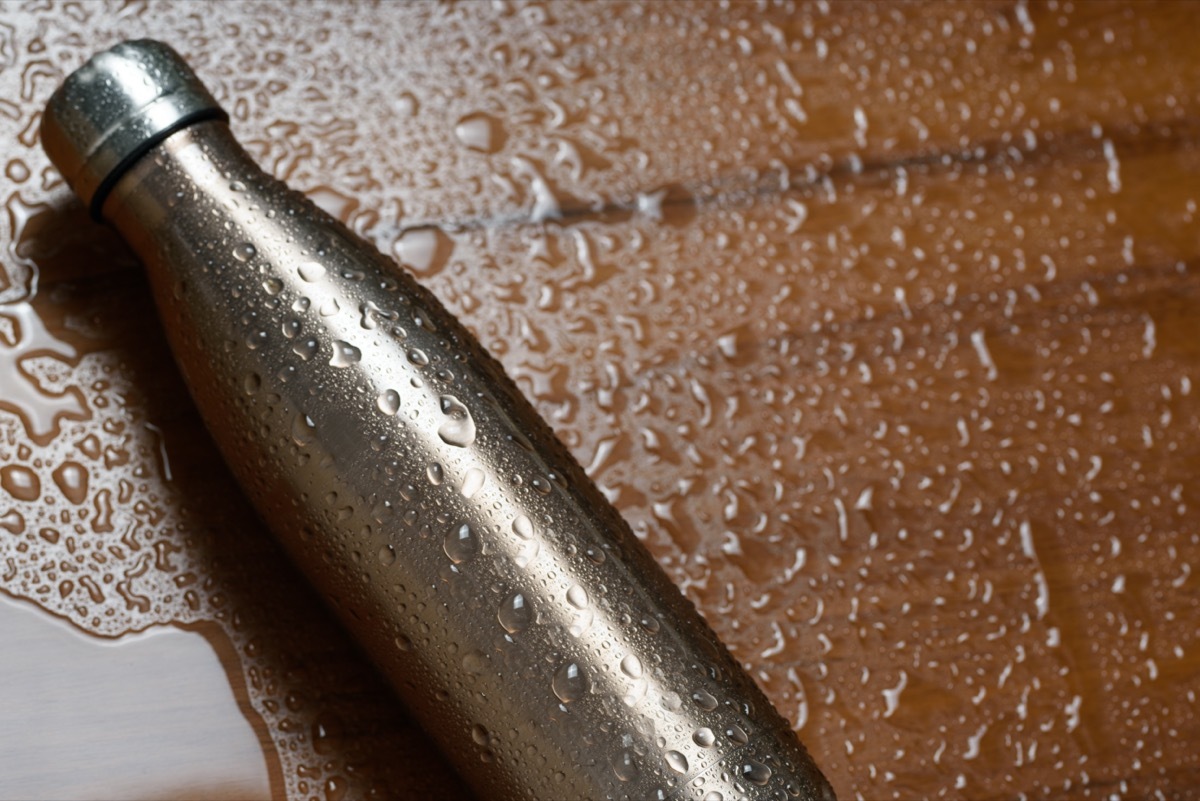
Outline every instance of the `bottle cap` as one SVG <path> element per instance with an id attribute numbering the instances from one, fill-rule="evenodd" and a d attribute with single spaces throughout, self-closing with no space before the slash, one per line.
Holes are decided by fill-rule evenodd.
<path id="1" fill-rule="evenodd" d="M 167 45 L 150 39 L 125 41 L 92 57 L 88 62 L 69 76 L 51 96 L 42 118 L 40 131 L 42 144 L 51 161 L 98 220 L 105 197 L 122 174 L 145 153 L 175 131 L 199 121 L 229 118 L 177 52 Z"/>

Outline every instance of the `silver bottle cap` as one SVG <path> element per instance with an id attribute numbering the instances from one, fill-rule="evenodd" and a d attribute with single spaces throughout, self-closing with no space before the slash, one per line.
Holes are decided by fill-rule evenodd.
<path id="1" fill-rule="evenodd" d="M 40 133 L 44 149 L 55 166 L 97 219 L 107 194 L 124 171 L 151 148 L 177 130 L 203 120 L 229 118 L 178 53 L 162 42 L 145 39 L 123 42 L 96 55 L 68 77 L 50 98 L 42 119 Z"/>

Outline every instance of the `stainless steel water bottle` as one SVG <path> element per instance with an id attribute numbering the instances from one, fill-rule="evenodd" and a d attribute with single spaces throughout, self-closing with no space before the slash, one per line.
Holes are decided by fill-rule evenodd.
<path id="1" fill-rule="evenodd" d="M 48 103 L 40 132 L 48 155 L 96 217 L 114 225 L 144 262 L 170 345 L 209 429 L 260 514 L 481 799 L 696 799 L 832 799 L 832 791 L 789 726 L 729 654 L 495 362 L 429 292 L 345 227 L 259 168 L 235 141 L 220 107 L 174 51 L 159 42 L 126 42 L 94 57 L 65 81 Z"/>

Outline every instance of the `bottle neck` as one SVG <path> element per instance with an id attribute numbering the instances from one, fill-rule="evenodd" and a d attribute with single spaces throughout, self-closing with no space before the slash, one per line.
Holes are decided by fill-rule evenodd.
<path id="1" fill-rule="evenodd" d="M 275 180 L 264 173 L 239 144 L 223 120 L 206 120 L 177 131 L 153 147 L 119 178 L 100 208 L 100 215 L 118 230 L 141 256 L 147 255 L 142 249 L 159 240 L 169 227 L 175 235 L 191 233 L 206 238 L 222 232 L 203 230 L 215 223 L 218 215 L 212 214 L 213 207 L 245 205 L 258 188 Z"/>

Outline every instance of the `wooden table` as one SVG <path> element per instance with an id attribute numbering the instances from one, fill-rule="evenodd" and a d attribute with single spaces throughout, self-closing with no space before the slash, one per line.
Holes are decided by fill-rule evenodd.
<path id="1" fill-rule="evenodd" d="M 234 130 L 264 164 L 401 260 L 471 326 L 522 386 L 667 570 L 792 722 L 843 798 L 1180 798 L 1197 793 L 1200 523 L 1200 345 L 1197 214 L 1200 179 L 1200 6 L 1191 3 L 729 4 L 708 3 L 431 5 L 0 2 L 0 196 L 0 588 L 106 638 L 165 625 L 204 633 L 226 665 L 231 695 L 259 735 L 276 798 L 464 798 L 464 790 L 266 536 L 215 454 L 166 352 L 139 269 L 111 234 L 89 223 L 37 146 L 38 112 L 58 81 L 92 52 L 127 37 L 156 36 L 184 52 L 232 114 Z M 54 700 L 61 667 L 31 644 L 22 653 L 46 668 L 7 692 Z M 183 799 L 250 792 L 214 781 L 161 790 Z M 29 724 L 0 708 L 0 728 Z"/>

